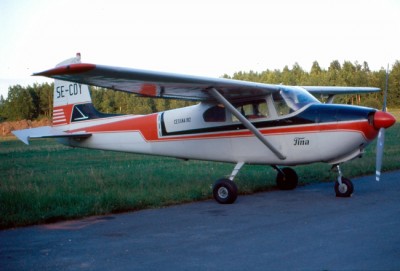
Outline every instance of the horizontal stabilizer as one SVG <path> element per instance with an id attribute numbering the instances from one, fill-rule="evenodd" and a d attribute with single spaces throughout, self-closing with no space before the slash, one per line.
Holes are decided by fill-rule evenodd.
<path id="1" fill-rule="evenodd" d="M 91 136 L 91 134 L 89 133 L 72 133 L 64 132 L 49 126 L 42 126 L 44 127 L 39 127 L 35 128 L 27 129 L 12 131 L 13 134 L 20 140 L 26 144 L 29 145 L 29 139 L 34 138 L 60 138 L 64 137 L 69 138 L 86 138 Z"/>

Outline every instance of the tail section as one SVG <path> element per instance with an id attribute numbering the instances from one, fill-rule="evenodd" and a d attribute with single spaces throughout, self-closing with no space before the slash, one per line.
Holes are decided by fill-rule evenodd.
<path id="1" fill-rule="evenodd" d="M 13 131 L 11 132 L 25 144 L 29 144 L 29 140 L 32 138 L 73 138 L 84 139 L 90 137 L 90 133 L 83 132 L 75 133 L 68 132 L 71 123 L 78 121 L 102 117 L 102 114 L 96 111 L 92 103 L 88 86 L 71 82 L 59 80 L 55 80 L 54 86 L 53 109 L 53 114 L 52 127 L 46 126 L 36 128 Z M 71 64 L 80 63 L 80 54 L 78 53 L 75 57 L 64 61 L 58 64 L 56 67 L 65 66 Z"/>
<path id="2" fill-rule="evenodd" d="M 118 117 L 122 115 L 118 114 L 106 114 L 98 112 L 93 106 L 88 86 L 82 84 L 66 81 L 56 79 L 54 85 L 53 110 L 52 126 L 47 126 L 29 129 L 19 130 L 11 132 L 26 144 L 29 144 L 29 140 L 32 138 L 73 138 L 79 140 L 87 139 L 93 135 L 91 133 L 81 132 L 73 132 L 73 131 L 83 127 L 87 127 L 91 125 L 96 125 L 100 123 L 106 123 L 114 121 L 113 117 Z M 55 66 L 58 67 L 65 67 L 71 64 L 76 64 L 81 63 L 81 57 L 79 53 L 74 58 L 68 59 Z M 89 124 L 80 122 L 87 120 L 93 120 L 96 119 L 104 119 L 99 122 L 94 121 Z"/>
<path id="3" fill-rule="evenodd" d="M 53 126 L 60 126 L 69 125 L 74 119 L 75 121 L 87 119 L 90 117 L 82 111 L 84 107 L 87 108 L 89 107 L 94 109 L 93 107 L 91 98 L 88 86 L 76 83 L 65 81 L 59 80 L 55 80 L 54 86 L 53 119 Z M 80 58 L 81 60 L 80 52 L 75 57 L 64 61 L 55 66 L 57 67 L 64 66 L 71 64 L 81 63 Z M 81 105 L 77 107 L 74 105 Z M 83 107 L 80 109 L 78 108 Z"/>

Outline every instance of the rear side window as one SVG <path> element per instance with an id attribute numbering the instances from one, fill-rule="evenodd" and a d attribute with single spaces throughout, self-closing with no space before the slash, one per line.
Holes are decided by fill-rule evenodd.
<path id="1" fill-rule="evenodd" d="M 92 103 L 88 103 L 86 104 L 78 104 L 74 106 L 72 114 L 72 118 L 71 120 L 72 122 L 81 121 L 92 119 L 104 118 L 109 117 L 118 116 L 121 114 L 107 114 L 99 112 L 95 109 Z"/>
<path id="2" fill-rule="evenodd" d="M 225 122 L 226 120 L 225 108 L 223 106 L 217 105 L 208 109 L 204 112 L 203 117 L 205 122 Z"/>
<path id="3" fill-rule="evenodd" d="M 258 100 L 254 101 L 251 101 L 235 104 L 234 105 L 239 112 L 245 117 L 250 120 L 252 120 L 264 118 L 268 118 L 269 116 L 268 107 L 266 101 L 267 100 Z M 235 121 L 233 122 L 240 121 L 234 116 L 232 116 L 232 121 Z"/>

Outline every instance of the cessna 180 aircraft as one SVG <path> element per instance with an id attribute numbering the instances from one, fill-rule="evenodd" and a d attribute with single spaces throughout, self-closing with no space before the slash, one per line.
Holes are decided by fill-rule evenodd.
<path id="1" fill-rule="evenodd" d="M 60 143 L 75 147 L 120 151 L 174 157 L 184 159 L 195 159 L 227 162 L 236 164 L 230 176 L 216 181 L 213 187 L 213 195 L 216 201 L 223 204 L 233 203 L 237 197 L 238 190 L 234 178 L 244 164 L 260 164 L 272 166 L 277 172 L 277 184 L 279 188 L 288 190 L 295 188 L 298 182 L 298 175 L 290 166 L 320 162 L 328 163 L 338 168 L 338 177 L 335 183 L 335 192 L 338 197 L 349 197 L 353 192 L 353 186 L 350 180 L 342 176 L 339 164 L 361 156 L 366 146 L 379 135 L 377 162 L 377 180 L 379 180 L 382 157 L 384 130 L 395 123 L 394 117 L 386 112 L 370 108 L 356 106 L 332 104 L 334 95 L 340 94 L 378 92 L 379 88 L 363 87 L 347 87 L 293 86 L 266 84 L 219 78 L 211 78 L 81 63 L 79 54 L 73 58 L 62 62 L 52 69 L 41 72 L 33 75 L 55 78 L 54 103 L 52 126 L 21 130 L 12 132 L 27 145 L 30 138 L 56 138 Z M 166 98 L 200 101 L 197 105 L 145 115 L 110 115 L 97 112 L 92 103 L 88 85 L 97 86 L 153 98 Z M 321 103 L 311 94 L 328 96 L 328 103 Z"/>

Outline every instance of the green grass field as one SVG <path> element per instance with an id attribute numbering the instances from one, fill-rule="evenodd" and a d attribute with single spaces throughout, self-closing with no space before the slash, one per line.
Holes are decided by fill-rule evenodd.
<path id="1" fill-rule="evenodd" d="M 230 174 L 234 165 L 221 163 L 198 161 L 186 161 L 168 158 L 122 153 L 69 148 L 59 144 L 52 140 L 35 140 L 28 146 L 16 140 L 1 140 L 0 148 L 0 229 L 51 222 L 88 216 L 158 207 L 187 202 L 208 199 L 212 197 L 211 187 L 215 180 Z M 267 166 L 254 166 L 246 165 L 235 179 L 241 194 L 246 194 L 275 189 L 275 171 Z M 400 124 L 396 125 L 387 131 L 384 165 L 384 170 L 392 170 L 400 168 L 400 145 L 399 140 Z M 375 142 L 368 147 L 367 152 L 362 159 L 357 159 L 342 166 L 345 177 L 351 177 L 375 173 Z M 301 184 L 323 181 L 333 181 L 337 174 L 330 171 L 330 166 L 326 164 L 314 164 L 312 165 L 294 167 L 299 175 Z M 331 194 L 334 198 L 333 184 Z"/>

